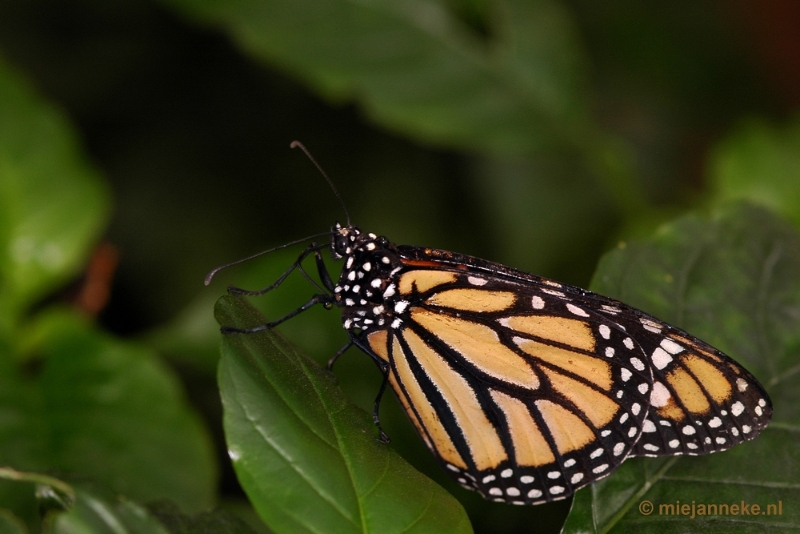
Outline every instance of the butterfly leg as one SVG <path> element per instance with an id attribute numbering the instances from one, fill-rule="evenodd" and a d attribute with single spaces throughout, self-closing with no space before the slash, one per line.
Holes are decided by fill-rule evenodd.
<path id="1" fill-rule="evenodd" d="M 383 380 L 382 382 L 374 403 L 373 417 L 373 421 L 379 431 L 379 436 L 378 441 L 386 444 L 390 443 L 390 439 L 386 433 L 383 430 L 380 422 L 379 415 L 380 402 L 388 384 L 390 368 L 388 362 L 382 362 L 379 366 L 383 375 Z"/>
<path id="2" fill-rule="evenodd" d="M 319 277 L 324 287 L 328 292 L 333 293 L 335 288 L 335 284 L 329 273 L 318 247 L 315 251 L 315 259 Z M 312 247 L 316 246 L 316 243 L 312 243 Z"/>
<path id="3" fill-rule="evenodd" d="M 391 370 L 389 362 L 386 361 L 377 356 L 367 342 L 358 335 L 351 334 L 351 343 L 367 354 L 377 366 L 383 375 L 383 379 L 377 395 L 374 402 L 373 417 L 373 421 L 379 431 L 379 436 L 378 441 L 385 443 L 390 443 L 390 437 L 384 432 L 380 423 L 379 414 L 380 403 L 387 386 L 389 379 L 389 374 Z"/>
<path id="4" fill-rule="evenodd" d="M 317 304 L 322 304 L 327 307 L 331 304 L 333 297 L 327 294 L 316 295 L 300 307 L 281 318 L 271 322 L 246 329 L 242 329 L 231 327 L 222 327 L 220 331 L 224 334 L 248 334 L 271 329 L 285 321 L 292 318 Z"/>
<path id="5" fill-rule="evenodd" d="M 248 290 L 232 286 L 228 286 L 228 293 L 241 295 L 258 296 L 262 295 L 280 286 L 291 273 L 297 268 L 304 276 L 321 290 L 322 290 L 308 275 L 302 267 L 302 261 L 310 254 L 314 252 L 318 259 L 317 263 L 318 267 L 322 261 L 321 255 L 319 251 L 322 246 L 312 242 L 300 255 L 296 261 L 282 274 L 278 278 L 274 283 L 260 290 Z M 330 277 L 325 269 L 325 274 L 330 281 Z"/>
<path id="6" fill-rule="evenodd" d="M 328 362 L 326 368 L 328 371 L 332 371 L 333 366 L 340 356 L 355 344 L 351 339 L 347 344 L 337 351 L 337 352 Z"/>

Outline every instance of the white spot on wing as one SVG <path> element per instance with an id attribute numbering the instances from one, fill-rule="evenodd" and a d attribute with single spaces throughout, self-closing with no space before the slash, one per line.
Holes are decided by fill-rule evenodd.
<path id="1" fill-rule="evenodd" d="M 660 343 L 661 347 L 671 354 L 677 354 L 683 351 L 685 348 L 668 338 L 664 338 Z"/>
<path id="2" fill-rule="evenodd" d="M 660 370 L 667 366 L 673 359 L 670 354 L 661 347 L 657 347 L 653 353 L 651 359 L 656 368 Z"/>
<path id="3" fill-rule="evenodd" d="M 570 303 L 567 303 L 566 306 L 569 311 L 574 314 L 583 317 L 589 317 L 589 314 L 581 308 Z"/>
<path id="4" fill-rule="evenodd" d="M 655 333 L 660 333 L 662 329 L 659 324 L 651 320 L 644 318 L 640 318 L 640 321 L 644 328 L 649 331 Z"/>
<path id="5" fill-rule="evenodd" d="M 470 284 L 478 286 L 482 286 L 486 284 L 488 282 L 485 279 L 473 276 L 469 276 L 467 279 Z"/>
<path id="6" fill-rule="evenodd" d="M 650 401 L 652 406 L 656 408 L 662 407 L 666 405 L 670 397 L 670 393 L 664 385 L 660 382 L 655 382 L 650 396 Z"/>
<path id="7" fill-rule="evenodd" d="M 533 296 L 532 299 L 532 307 L 535 309 L 543 309 L 545 306 L 545 302 L 541 297 L 537 296 Z"/>
<path id="8" fill-rule="evenodd" d="M 610 339 L 610 328 L 606 325 L 604 324 L 599 326 L 599 332 L 604 339 Z"/>

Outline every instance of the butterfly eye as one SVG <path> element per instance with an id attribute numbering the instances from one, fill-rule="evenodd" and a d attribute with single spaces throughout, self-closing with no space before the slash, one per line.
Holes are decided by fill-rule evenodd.
<path id="1" fill-rule="evenodd" d="M 335 259 L 340 259 L 346 255 L 350 243 L 348 235 L 344 235 L 337 232 L 333 234 L 331 244 L 331 248 L 332 254 Z"/>

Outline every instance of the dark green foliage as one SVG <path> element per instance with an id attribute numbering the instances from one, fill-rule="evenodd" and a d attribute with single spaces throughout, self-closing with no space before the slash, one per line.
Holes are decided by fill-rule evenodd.
<path id="1" fill-rule="evenodd" d="M 352 351 L 337 364 L 335 379 L 297 351 L 324 362 L 347 340 L 336 313 L 316 308 L 280 327 L 280 334 L 222 339 L 211 311 L 227 282 L 252 289 L 270 283 L 297 257 L 294 248 L 232 270 L 208 289 L 200 281 L 211 266 L 323 230 L 343 215 L 313 167 L 286 147 L 296 137 L 308 145 L 338 185 L 356 224 L 402 243 L 438 247 L 483 257 L 563 281 L 586 286 L 601 254 L 623 241 L 600 262 L 592 287 L 686 329 L 736 358 L 762 380 L 774 402 L 774 422 L 756 441 L 704 458 L 636 459 L 602 482 L 576 494 L 567 531 L 768 531 L 799 526 L 791 495 L 800 480 L 797 443 L 800 391 L 795 382 L 800 347 L 797 225 L 800 220 L 800 136 L 792 92 L 796 69 L 791 10 L 752 4 L 560 0 L 421 0 L 378 2 L 259 0 L 136 0 L 128 2 L 0 2 L 0 533 L 77 532 L 268 532 L 254 510 L 277 531 L 470 531 L 464 512 L 442 487 L 461 502 L 476 532 L 557 532 L 571 502 L 528 508 L 498 506 L 455 486 L 432 459 L 389 393 L 381 411 L 393 444 L 378 444 L 369 413 L 381 377 L 367 357 Z M 89 318 L 75 300 L 96 245 L 106 238 L 119 248 L 121 260 L 107 313 Z M 640 515 L 638 504 L 711 500 L 784 504 L 782 517 L 668 518 Z M 251 302 L 269 320 L 293 310 L 317 291 L 299 274 L 274 293 Z M 261 321 L 244 302 L 225 298 L 216 309 L 224 325 Z M 305 485 L 278 450 L 311 465 Z M 219 392 L 226 402 L 224 437 Z"/>

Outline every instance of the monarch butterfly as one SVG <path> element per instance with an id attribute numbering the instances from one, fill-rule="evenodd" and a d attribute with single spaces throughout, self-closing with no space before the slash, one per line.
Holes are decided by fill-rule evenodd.
<path id="1" fill-rule="evenodd" d="M 315 255 L 319 278 L 325 291 L 281 319 L 245 330 L 222 327 L 225 333 L 250 333 L 271 328 L 317 304 L 342 308 L 342 321 L 351 341 L 331 359 L 329 366 L 348 348 L 355 345 L 372 358 L 384 374 L 373 416 L 382 440 L 388 441 L 379 423 L 378 405 L 388 382 L 420 436 L 442 465 L 463 487 L 480 492 L 486 499 L 513 504 L 537 504 L 566 498 L 582 487 L 610 474 L 626 459 L 634 456 L 697 455 L 721 451 L 755 437 L 768 424 L 773 409 L 768 395 L 752 375 L 728 356 L 685 332 L 621 302 L 482 259 L 431 248 L 398 245 L 350 224 L 348 215 L 346 225 L 334 224 L 329 245 L 312 243 L 274 284 L 258 292 L 229 288 L 234 293 L 258 295 L 274 289 L 311 254 Z M 337 282 L 330 277 L 320 252 L 325 248 L 345 265 Z M 320 167 L 300 143 L 295 142 L 316 165 Z"/>

